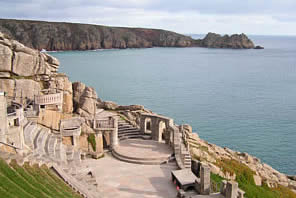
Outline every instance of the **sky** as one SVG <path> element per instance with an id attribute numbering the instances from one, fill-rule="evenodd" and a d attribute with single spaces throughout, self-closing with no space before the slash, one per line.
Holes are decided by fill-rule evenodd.
<path id="1" fill-rule="evenodd" d="M 296 35 L 296 0 L 0 0 L 0 18 L 27 19 L 35 20 L 56 21 L 95 24 L 113 26 L 140 27 L 165 29 L 187 34 L 203 34 L 209 32 L 214 32 L 222 34 L 244 33 L 248 34 L 267 35 Z"/>

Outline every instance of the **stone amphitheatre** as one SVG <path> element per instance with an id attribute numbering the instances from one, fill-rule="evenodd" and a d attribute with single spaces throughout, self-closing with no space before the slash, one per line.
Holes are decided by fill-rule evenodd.
<path id="1" fill-rule="evenodd" d="M 29 48 L 16 41 L 11 39 L 0 33 L 0 156 L 11 169 L 18 170 L 14 167 L 25 167 L 26 171 L 32 167 L 48 167 L 42 171 L 47 172 L 61 189 L 63 185 L 70 187 L 74 192 L 66 191 L 72 196 L 92 198 L 109 197 L 192 197 L 213 197 L 242 198 L 245 193 L 235 181 L 238 174 L 235 170 L 225 168 L 226 162 L 238 163 L 244 168 L 252 171 L 252 176 L 257 186 L 267 185 L 269 189 L 281 186 L 296 190 L 295 178 L 287 176 L 260 162 L 260 160 L 245 153 L 237 152 L 211 144 L 199 138 L 189 125 L 178 125 L 174 123 L 173 119 L 154 113 L 140 105 L 121 106 L 109 101 L 101 101 L 94 89 L 79 82 L 72 83 L 65 74 L 58 73 L 59 61 L 50 55 Z M 31 195 L 7 175 L 7 182 L 29 197 L 39 197 Z M 40 188 L 32 186 L 36 179 L 32 179 L 29 187 L 40 190 L 46 185 L 42 183 Z M 48 192 L 42 191 L 40 197 L 55 197 Z M 17 176 L 30 183 L 28 178 L 18 172 Z M 6 188 L 5 184 L 1 182 L 0 191 L 4 193 Z M 222 178 L 219 183 L 213 178 Z M 1 172 L 0 176 L 4 178 L 5 174 Z"/>

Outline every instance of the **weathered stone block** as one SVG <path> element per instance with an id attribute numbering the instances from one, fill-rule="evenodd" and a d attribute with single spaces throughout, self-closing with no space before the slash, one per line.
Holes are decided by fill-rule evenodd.
<path id="1" fill-rule="evenodd" d="M 10 48 L 4 45 L 1 45 L 0 43 L 0 71 L 9 71 L 10 73 L 11 69 L 12 55 L 13 54 Z"/>

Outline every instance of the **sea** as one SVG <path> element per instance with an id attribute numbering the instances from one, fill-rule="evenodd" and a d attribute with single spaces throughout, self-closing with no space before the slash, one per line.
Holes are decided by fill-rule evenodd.
<path id="1" fill-rule="evenodd" d="M 107 101 L 113 101 L 122 105 L 141 104 L 154 112 L 173 118 L 176 124 L 189 124 L 193 127 L 193 131 L 206 141 L 241 152 L 246 152 L 261 159 L 265 163 L 286 174 L 296 175 L 296 36 L 267 36 L 249 35 L 255 44 L 265 46 L 265 50 L 256 50 L 252 49 L 246 50 L 194 48 L 164 48 L 128 49 L 122 50 L 118 49 L 83 51 L 49 52 L 61 61 L 60 71 L 68 75 L 71 81 L 80 81 L 95 88 L 100 98 Z M 196 38 L 203 35 L 191 35 Z"/>

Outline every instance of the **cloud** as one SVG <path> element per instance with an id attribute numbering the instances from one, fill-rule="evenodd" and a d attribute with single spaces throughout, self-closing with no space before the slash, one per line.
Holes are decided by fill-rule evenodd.
<path id="1" fill-rule="evenodd" d="M 243 1 L 233 0 L 213 0 L 209 1 L 195 0 L 186 0 L 182 1 L 178 0 L 103 0 L 36 0 L 0 0 L 0 18 L 7 18 L 30 19 L 42 20 L 75 22 L 99 24 L 117 26 L 148 27 L 167 29 L 183 33 L 204 33 L 211 31 L 222 33 L 237 33 L 244 32 L 254 34 L 296 34 L 296 15 L 295 11 L 296 7 L 296 0 L 247 0 Z"/>

